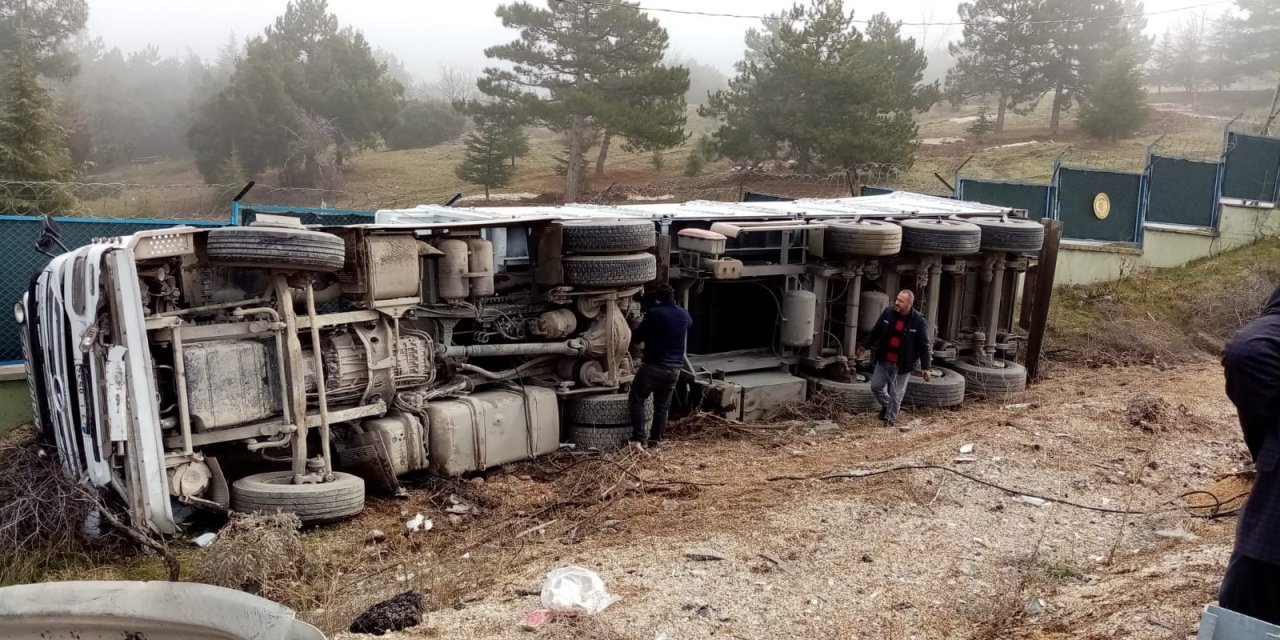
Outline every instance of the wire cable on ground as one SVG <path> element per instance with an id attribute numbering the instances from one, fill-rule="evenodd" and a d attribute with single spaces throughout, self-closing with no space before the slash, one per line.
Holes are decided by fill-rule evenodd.
<path id="1" fill-rule="evenodd" d="M 1098 507 L 1038 494 L 994 483 L 948 467 L 937 465 L 920 464 L 916 465 L 902 465 L 876 470 L 856 470 L 848 472 L 829 473 L 811 476 L 778 476 L 767 478 L 769 482 L 787 480 L 793 481 L 814 480 L 828 480 L 848 478 L 865 478 L 902 471 L 921 470 L 940 470 L 988 487 L 1016 496 L 1024 496 L 1085 510 L 1109 514 L 1128 515 L 1149 515 L 1155 512 Z M 1199 515 L 1187 512 L 1194 517 L 1211 519 L 1233 515 L 1238 511 L 1218 512 L 1224 504 L 1228 504 L 1242 496 L 1236 496 L 1229 500 L 1215 502 L 1217 504 L 1192 507 L 1196 509 L 1212 507 L 1212 513 L 1205 515 Z M 1191 492 L 1182 496 L 1184 498 L 1190 495 L 1208 492 Z"/>

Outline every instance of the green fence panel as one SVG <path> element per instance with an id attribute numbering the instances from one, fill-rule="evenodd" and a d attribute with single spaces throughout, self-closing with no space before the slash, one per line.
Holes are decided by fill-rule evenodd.
<path id="1" fill-rule="evenodd" d="M 1227 142 L 1222 190 L 1223 197 L 1270 202 L 1280 199 L 1277 183 L 1280 172 L 1280 139 L 1229 133 Z"/>
<path id="2" fill-rule="evenodd" d="M 6 275 L 0 282 L 0 301 L 6 311 L 13 308 L 27 290 L 32 277 L 45 267 L 51 259 L 36 250 L 35 244 L 42 227 L 42 218 L 17 216 L 0 216 L 0 271 Z M 61 241 L 70 251 L 89 244 L 96 238 L 100 238 L 130 235 L 138 231 L 171 227 L 176 225 L 219 226 L 223 223 L 164 220 L 125 220 L 66 218 L 55 218 Z M 23 360 L 17 322 L 11 312 L 0 313 L 0 361 L 11 364 Z M 51 251 L 59 254 L 62 248 L 54 247 Z"/>
<path id="3" fill-rule="evenodd" d="M 237 208 L 237 218 L 239 224 L 247 225 L 254 221 L 258 213 L 296 217 L 305 225 L 327 225 L 331 226 L 374 223 L 375 213 L 371 211 L 270 206 L 258 205 L 242 205 Z"/>
<path id="4" fill-rule="evenodd" d="M 1063 238 L 1117 242 L 1140 242 L 1140 218 L 1144 176 L 1140 174 L 1068 168 L 1059 168 L 1055 176 L 1057 209 L 1057 218 L 1063 222 Z M 1107 204 L 1095 208 L 1095 202 Z"/>
<path id="5" fill-rule="evenodd" d="M 1145 221 L 1205 227 L 1215 226 L 1217 202 L 1216 189 L 1220 167 L 1219 163 L 1157 156 L 1152 156 L 1148 168 L 1148 201 Z"/>
<path id="6" fill-rule="evenodd" d="M 1048 184 L 1023 183 L 961 178 L 957 187 L 959 200 L 1012 208 L 1026 210 L 1030 219 L 1038 221 L 1049 216 L 1053 187 Z"/>

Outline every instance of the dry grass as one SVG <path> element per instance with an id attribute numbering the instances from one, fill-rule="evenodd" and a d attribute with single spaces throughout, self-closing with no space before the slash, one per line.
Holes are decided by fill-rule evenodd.
<path id="1" fill-rule="evenodd" d="M 1182 364 L 1206 355 L 1217 356 L 1222 342 L 1258 314 L 1280 281 L 1280 239 L 1269 239 L 1178 268 L 1136 271 L 1116 281 L 1055 289 L 1047 339 L 1048 354 L 1051 359 L 1095 366 L 1119 366 L 1139 364 L 1166 365 Z"/>
<path id="2" fill-rule="evenodd" d="M 37 433 L 30 427 L 22 427 L 0 439 L 0 586 L 38 581 L 50 572 L 69 567 L 89 566 L 110 554 L 128 553 L 123 539 L 115 535 L 106 520 L 87 526 L 105 506 L 95 495 L 67 476 L 59 463 L 37 441 Z M 96 529 L 99 533 L 90 537 L 86 528 Z"/>
<path id="3" fill-rule="evenodd" d="M 314 608 L 326 603 L 328 588 L 335 576 L 330 564 L 310 554 L 300 535 L 301 522 L 295 514 L 245 514 L 233 513 L 215 541 L 199 561 L 198 578 L 201 582 L 241 590 L 280 602 L 296 609 Z"/>

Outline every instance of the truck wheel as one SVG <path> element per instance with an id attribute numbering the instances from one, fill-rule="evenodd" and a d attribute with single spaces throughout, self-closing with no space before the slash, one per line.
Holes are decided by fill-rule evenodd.
<path id="1" fill-rule="evenodd" d="M 913 374 L 909 378 L 903 401 L 904 405 L 914 407 L 951 407 L 960 405 L 964 400 L 966 389 L 966 379 L 958 372 L 944 368 L 934 367 L 931 371 L 931 379 L 927 381 Z"/>
<path id="2" fill-rule="evenodd" d="M 570 428 L 570 441 L 585 449 L 595 449 L 603 452 L 619 450 L 626 446 L 631 434 L 631 426 L 605 428 L 574 424 Z"/>
<path id="3" fill-rule="evenodd" d="M 838 408 L 853 414 L 879 412 L 880 406 L 866 381 L 849 383 L 822 379 L 813 380 L 816 393 L 826 396 L 835 400 Z"/>
<path id="4" fill-rule="evenodd" d="M 566 282 L 571 285 L 616 287 L 640 285 L 654 280 L 657 276 L 656 259 L 654 255 L 646 253 L 602 256 L 592 255 L 568 256 L 561 258 Z"/>
<path id="5" fill-rule="evenodd" d="M 996 360 L 997 367 L 982 367 L 962 359 L 954 363 L 954 368 L 963 374 L 966 380 L 968 392 L 988 399 L 1001 400 L 1008 399 L 1025 390 L 1027 373 L 1023 365 L 1005 360 Z"/>
<path id="6" fill-rule="evenodd" d="M 1038 253 L 1043 245 L 1044 226 L 1028 219 L 987 216 L 977 217 L 965 218 L 964 221 L 977 225 L 981 230 L 981 249 L 985 251 L 993 251 L 1015 253 Z"/>
<path id="7" fill-rule="evenodd" d="M 860 256 L 873 257 L 893 255 L 901 251 L 903 232 L 900 226 L 886 221 L 869 219 L 867 220 L 827 220 L 824 232 L 824 246 L 826 254 L 837 256 Z"/>
<path id="8" fill-rule="evenodd" d="M 565 251 L 573 253 L 614 254 L 642 251 L 652 248 L 655 244 L 656 236 L 655 227 L 651 221 L 635 219 L 637 220 L 571 220 L 561 222 L 563 247 Z"/>
<path id="9" fill-rule="evenodd" d="M 629 394 L 624 393 L 579 396 L 570 401 L 566 410 L 566 419 L 572 423 L 589 426 L 620 425 L 630 425 Z M 645 421 L 651 420 L 653 415 L 653 404 L 651 396 L 645 403 Z"/>
<path id="10" fill-rule="evenodd" d="M 941 255 L 968 255 L 980 252 L 982 230 L 976 225 L 958 220 L 944 219 L 907 219 L 900 222 L 903 234 L 902 251 L 920 254 Z"/>
<path id="11" fill-rule="evenodd" d="M 231 489 L 233 510 L 241 512 L 273 513 L 280 512 L 295 513 L 304 524 L 320 524 L 338 521 L 358 514 L 363 508 L 365 500 L 365 483 L 360 477 L 335 471 L 333 481 L 319 484 L 292 484 L 292 471 L 280 471 L 250 475 L 234 482 Z"/>
<path id="12" fill-rule="evenodd" d="M 227 227 L 212 230 L 208 233 L 206 251 L 210 261 L 223 266 L 234 266 L 328 272 L 338 271 L 343 267 L 345 259 L 345 246 L 342 239 L 332 234 L 312 230 L 271 227 Z"/>

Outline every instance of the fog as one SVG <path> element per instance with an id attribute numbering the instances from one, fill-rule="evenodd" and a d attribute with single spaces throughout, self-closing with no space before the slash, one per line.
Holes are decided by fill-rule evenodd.
<path id="1" fill-rule="evenodd" d="M 486 64 L 483 49 L 515 38 L 516 32 L 504 29 L 494 14 L 498 1 L 445 2 L 440 0 L 330 0 L 329 5 L 342 24 L 361 30 L 372 44 L 394 54 L 418 79 L 433 80 L 441 63 L 479 69 Z M 90 0 L 89 32 L 108 46 L 130 51 L 154 44 L 162 55 L 184 55 L 189 52 L 209 59 L 233 32 L 239 39 L 258 34 L 285 10 L 286 0 Z M 728 73 L 742 54 L 744 30 L 759 24 L 757 19 L 653 13 L 670 34 L 671 54 L 712 65 Z M 931 2 L 927 0 L 871 0 L 846 3 L 860 20 L 882 11 L 905 23 L 930 23 L 934 26 L 906 26 L 903 32 L 916 37 L 935 65 L 945 60 L 945 42 L 960 37 L 961 26 L 941 24 L 957 22 L 956 2 Z M 641 6 L 754 16 L 775 13 L 791 4 L 785 0 L 645 0 Z M 1184 18 L 1217 14 L 1231 6 L 1230 1 L 1147 0 L 1148 33 L 1158 33 Z M 930 76 L 940 76 L 946 69 L 931 69 Z M 1157 13 L 1191 7 L 1195 8 L 1169 13 Z"/>

